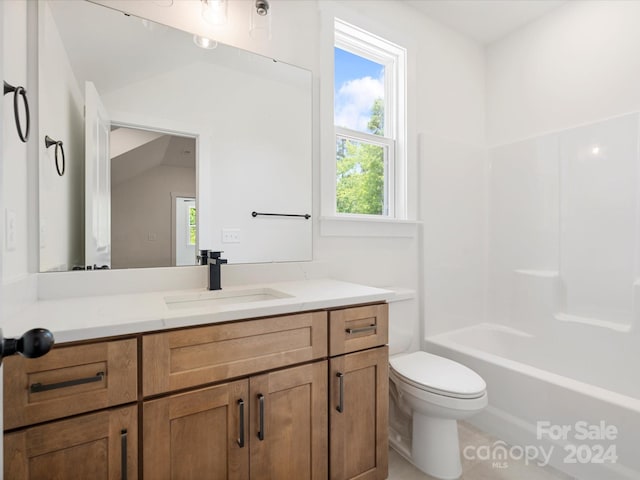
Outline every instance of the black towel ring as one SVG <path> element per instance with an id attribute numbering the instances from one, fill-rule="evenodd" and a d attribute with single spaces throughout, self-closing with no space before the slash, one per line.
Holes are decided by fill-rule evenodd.
<path id="1" fill-rule="evenodd" d="M 4 81 L 4 96 L 8 93 L 14 93 L 13 101 L 14 117 L 19 138 L 24 143 L 26 143 L 28 139 L 30 130 L 30 111 L 28 101 L 24 87 L 20 86 L 15 87 Z M 24 132 L 23 131 L 20 119 L 18 105 L 19 107 L 19 97 L 22 97 L 26 114 L 26 128 Z"/>
<path id="2" fill-rule="evenodd" d="M 52 139 L 47 135 L 45 138 L 45 145 L 47 149 L 55 144 L 55 165 L 57 172 L 59 176 L 63 176 L 65 171 L 65 156 L 62 141 L 57 141 Z M 59 151 L 61 154 L 61 162 L 59 156 Z"/>

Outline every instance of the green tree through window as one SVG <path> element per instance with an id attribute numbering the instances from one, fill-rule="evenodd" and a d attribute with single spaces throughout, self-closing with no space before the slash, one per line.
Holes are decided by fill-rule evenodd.
<path id="1" fill-rule="evenodd" d="M 336 156 L 337 160 L 336 207 L 338 213 L 351 213 L 380 215 L 385 214 L 385 146 L 361 142 L 351 139 L 338 137 Z M 384 108 L 382 99 L 376 99 L 371 110 L 371 117 L 367 125 L 369 132 L 375 135 L 383 136 L 384 120 Z"/>
<path id="2" fill-rule="evenodd" d="M 189 207 L 189 245 L 196 245 L 196 207 Z"/>

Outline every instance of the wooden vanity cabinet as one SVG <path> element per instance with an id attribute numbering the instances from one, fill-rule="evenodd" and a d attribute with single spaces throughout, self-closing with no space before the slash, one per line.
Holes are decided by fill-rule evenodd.
<path id="1" fill-rule="evenodd" d="M 382 480 L 388 477 L 388 349 L 386 345 L 388 338 L 388 305 L 384 304 L 330 311 L 329 316 L 330 343 L 329 380 L 330 465 L 329 470 L 331 480 Z"/>
<path id="2" fill-rule="evenodd" d="M 320 362 L 279 370 L 237 381 L 158 399 L 146 401 L 143 408 L 143 464 L 144 478 L 156 480 L 172 479 L 199 480 L 203 478 L 236 480 L 299 479 L 319 480 L 327 478 L 327 361 Z"/>
<path id="3" fill-rule="evenodd" d="M 54 479 L 78 479 L 135 480 L 141 472 L 145 480 L 181 479 L 278 480 L 284 479 L 311 480 L 384 479 L 387 475 L 387 408 L 388 401 L 387 304 L 308 312 L 141 334 L 129 339 L 105 340 L 58 347 L 41 359 L 7 358 L 4 370 L 4 478 L 19 480 Z"/>

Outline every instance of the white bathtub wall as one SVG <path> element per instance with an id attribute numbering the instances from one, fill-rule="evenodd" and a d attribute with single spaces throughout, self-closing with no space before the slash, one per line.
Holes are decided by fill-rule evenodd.
<path id="1" fill-rule="evenodd" d="M 605 326 L 630 325 L 634 314 L 634 282 L 637 277 L 636 261 L 638 254 L 636 236 L 638 225 L 639 137 L 638 114 L 632 114 L 504 146 L 488 149 L 491 160 L 489 246 L 489 295 L 492 321 L 512 325 L 530 331 L 539 331 L 540 322 L 549 322 L 551 315 L 560 313 L 573 320 L 596 322 Z"/>
<path id="2" fill-rule="evenodd" d="M 468 326 L 483 320 L 484 314 L 486 243 L 485 239 L 486 215 L 486 150 L 480 146 L 458 141 L 447 140 L 426 134 L 421 137 L 421 213 L 424 224 L 424 287 L 425 335 L 432 335 L 448 330 Z"/>
<path id="3" fill-rule="evenodd" d="M 533 329 L 534 325 L 523 325 L 523 319 L 537 321 L 535 317 L 527 319 L 527 312 L 520 307 L 523 303 L 534 308 L 535 303 L 527 301 L 530 295 L 535 295 L 535 300 L 545 300 L 544 296 L 536 295 L 532 283 L 543 284 L 556 283 L 559 260 L 558 248 L 559 208 L 559 168 L 558 135 L 548 136 L 489 149 L 490 166 L 489 199 L 489 249 L 488 304 L 490 321 Z M 548 302 L 554 298 L 554 291 L 548 291 Z"/>
<path id="4" fill-rule="evenodd" d="M 635 21 L 640 15 L 640 2 L 610 1 L 575 1 L 566 4 L 487 48 L 487 140 L 491 165 L 489 199 L 488 319 L 533 332 L 540 332 L 540 322 L 551 322 L 550 313 L 561 312 L 564 320 L 584 321 L 615 329 L 628 327 L 634 315 L 634 299 L 638 297 L 637 279 L 638 154 L 638 129 L 636 115 L 624 115 L 640 110 L 640 34 Z M 595 146 L 601 147 L 597 155 L 592 154 Z"/>
<path id="5" fill-rule="evenodd" d="M 572 316 L 629 325 L 633 316 L 633 285 L 637 276 L 636 265 L 639 245 L 637 240 L 640 168 L 638 114 L 632 114 L 567 131 L 561 135 L 560 153 L 561 159 L 561 177 L 560 272 L 565 288 L 565 303 L 563 311 Z"/>

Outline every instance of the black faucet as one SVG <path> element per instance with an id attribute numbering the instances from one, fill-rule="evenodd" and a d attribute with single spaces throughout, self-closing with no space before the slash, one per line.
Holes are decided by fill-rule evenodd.
<path id="1" fill-rule="evenodd" d="M 227 259 L 220 258 L 222 251 L 210 251 L 209 254 L 209 290 L 221 290 L 221 265 L 227 263 Z"/>

